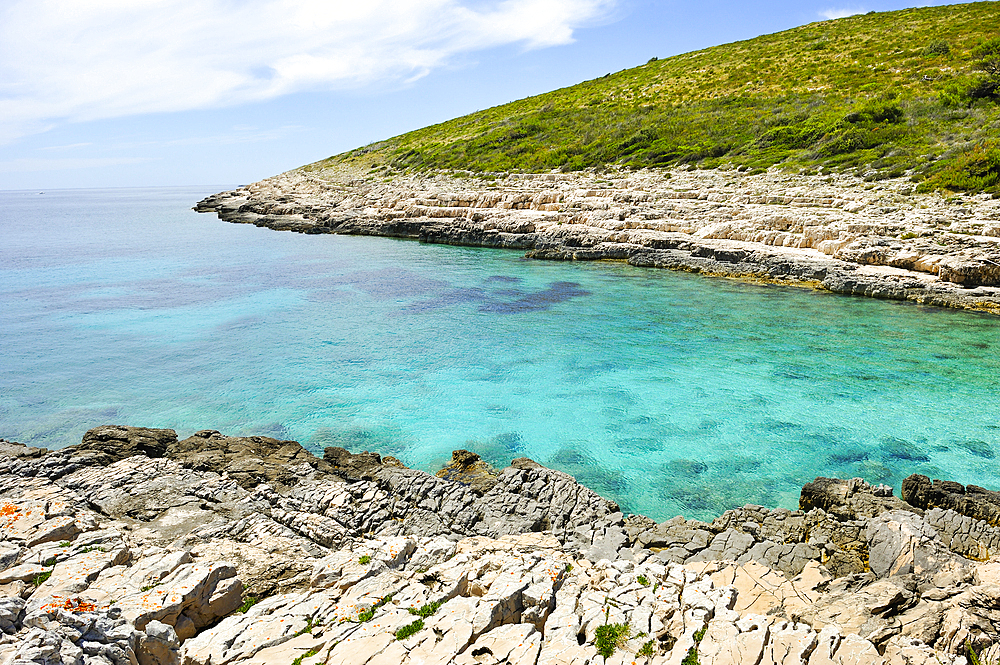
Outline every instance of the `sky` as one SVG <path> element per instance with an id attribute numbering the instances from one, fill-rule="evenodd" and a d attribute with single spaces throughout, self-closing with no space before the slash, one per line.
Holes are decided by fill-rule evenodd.
<path id="1" fill-rule="evenodd" d="M 0 4 L 0 190 L 156 186 L 231 186 L 248 183 L 369 143 L 489 107 L 566 86 L 665 57 L 851 14 L 944 4 L 948 2 L 804 0 L 663 0 L 210 0 L 3 0 Z"/>

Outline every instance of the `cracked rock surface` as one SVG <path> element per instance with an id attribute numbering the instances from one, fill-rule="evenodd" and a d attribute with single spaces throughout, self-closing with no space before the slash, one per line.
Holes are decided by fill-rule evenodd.
<path id="1" fill-rule="evenodd" d="M 904 501 L 863 481 L 820 478 L 803 488 L 800 511 L 745 505 L 706 523 L 679 517 L 660 523 L 641 516 L 628 516 L 566 475 L 521 458 L 505 469 L 492 469 L 466 451 L 458 451 L 440 477 L 405 468 L 395 459 L 331 448 L 319 459 L 294 442 L 258 437 L 228 437 L 208 429 L 180 442 L 172 430 L 106 426 L 89 431 L 81 445 L 53 452 L 0 443 L 0 663 L 218 665 L 242 663 L 359 664 L 455 663 L 680 664 L 695 653 L 700 664 L 965 664 L 968 643 L 986 658 L 1000 656 L 1000 531 L 984 518 L 995 499 L 987 490 L 913 476 L 904 483 Z"/>

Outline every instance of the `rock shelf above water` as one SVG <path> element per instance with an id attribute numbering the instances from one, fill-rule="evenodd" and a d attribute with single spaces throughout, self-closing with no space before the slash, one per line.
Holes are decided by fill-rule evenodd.
<path id="1" fill-rule="evenodd" d="M 578 663 L 751 663 L 792 665 L 965 663 L 967 643 L 990 659 L 1000 651 L 1000 493 L 914 475 L 903 483 L 902 497 L 859 480 L 817 479 L 803 488 L 799 511 L 745 505 L 707 523 L 678 517 L 659 524 L 643 516 L 628 516 L 568 476 L 523 458 L 498 471 L 468 451 L 458 451 L 440 477 L 407 468 L 394 459 L 329 447 L 319 459 L 294 442 L 260 437 L 229 437 L 209 429 L 180 441 L 173 431 L 103 425 L 88 432 L 80 445 L 53 452 L 0 441 L 0 663 L 78 663 L 221 665 L 229 663 Z"/>
<path id="2" fill-rule="evenodd" d="M 987 195 L 943 197 L 939 194 L 916 195 L 905 178 L 868 183 L 857 177 L 840 175 L 810 176 L 771 172 L 751 176 L 734 170 L 610 171 L 603 173 L 496 174 L 484 177 L 424 174 L 410 175 L 350 171 L 343 167 L 314 172 L 297 170 L 203 199 L 194 209 L 218 214 L 222 220 L 305 233 L 332 233 L 414 238 L 423 242 L 518 249 L 531 258 L 557 260 L 623 260 L 637 266 L 665 268 L 777 283 L 803 285 L 849 294 L 1000 313 L 1000 202 Z"/>

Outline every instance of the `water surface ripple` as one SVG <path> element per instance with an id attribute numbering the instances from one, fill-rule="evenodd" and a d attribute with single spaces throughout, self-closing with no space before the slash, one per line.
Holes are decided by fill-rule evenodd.
<path id="1" fill-rule="evenodd" d="M 911 471 L 1000 488 L 995 457 L 1000 446 L 1000 318 L 604 263 L 561 263 L 524 260 L 518 252 L 439 246 L 376 238 L 299 235 L 224 223 L 187 208 L 212 190 L 152 189 L 0 193 L 0 437 L 54 448 L 78 442 L 86 429 L 105 422 L 177 429 L 182 436 L 203 428 L 296 439 L 317 452 L 330 445 L 394 455 L 409 465 L 433 471 L 457 448 L 472 449 L 499 466 L 523 455 L 564 471 L 630 510 L 662 519 L 678 514 L 706 518 L 743 503 L 796 507 L 799 486 L 820 474 L 896 484 Z"/>

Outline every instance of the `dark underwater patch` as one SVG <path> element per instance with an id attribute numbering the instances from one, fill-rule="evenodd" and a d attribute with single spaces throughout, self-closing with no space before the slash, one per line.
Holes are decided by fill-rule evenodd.
<path id="1" fill-rule="evenodd" d="M 705 473 L 709 468 L 706 463 L 698 460 L 682 459 L 676 459 L 669 462 L 667 466 L 670 470 L 674 474 L 692 477 Z"/>
<path id="2" fill-rule="evenodd" d="M 292 438 L 288 429 L 281 422 L 274 422 L 263 424 L 250 426 L 240 432 L 239 436 L 262 436 L 282 440 L 288 440 Z"/>
<path id="3" fill-rule="evenodd" d="M 836 451 L 827 456 L 828 464 L 835 466 L 857 463 L 869 459 L 869 451 L 859 448 L 847 450 Z"/>
<path id="4" fill-rule="evenodd" d="M 304 446 L 310 451 L 321 456 L 325 447 L 341 447 L 355 454 L 365 451 L 376 452 L 384 456 L 389 455 L 401 458 L 406 449 L 406 445 L 398 434 L 386 428 L 345 428 L 341 429 L 327 428 L 321 428 L 317 430 Z"/>
<path id="5" fill-rule="evenodd" d="M 536 312 L 548 310 L 554 305 L 564 302 L 576 297 L 589 296 L 590 292 L 580 287 L 579 283 L 571 282 L 553 282 L 545 289 L 531 293 L 530 292 L 515 300 L 507 302 L 499 301 L 491 301 L 483 303 L 478 311 L 502 314 L 512 314 Z"/>
<path id="6" fill-rule="evenodd" d="M 454 289 L 435 297 L 410 304 L 403 309 L 410 312 L 419 311 L 428 311 L 458 305 L 470 303 L 480 303 L 488 300 L 489 296 L 486 290 L 478 287 Z"/>
<path id="7" fill-rule="evenodd" d="M 632 512 L 629 500 L 630 488 L 628 482 L 621 473 L 608 469 L 600 464 L 593 458 L 578 450 L 570 448 L 561 448 L 546 460 L 540 462 L 547 467 L 559 470 L 572 475 L 579 483 L 604 497 L 616 501 L 624 512 Z"/>
<path id="8" fill-rule="evenodd" d="M 965 440 L 957 444 L 973 455 L 986 459 L 993 459 L 995 456 L 995 452 L 989 444 L 981 440 Z"/>
<path id="9" fill-rule="evenodd" d="M 915 445 L 908 441 L 894 437 L 883 437 L 880 442 L 879 447 L 882 457 L 914 462 L 927 462 L 931 459 L 925 454 Z"/>
<path id="10" fill-rule="evenodd" d="M 892 480 L 893 474 L 892 470 L 879 462 L 874 460 L 865 460 L 855 466 L 855 475 L 864 479 L 870 483 L 878 484 L 887 482 Z"/>

